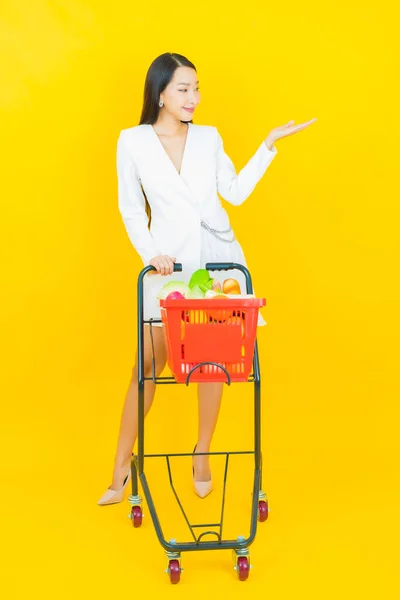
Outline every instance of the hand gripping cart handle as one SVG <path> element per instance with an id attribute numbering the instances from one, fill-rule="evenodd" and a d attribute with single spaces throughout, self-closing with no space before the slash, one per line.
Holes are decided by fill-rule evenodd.
<path id="1" fill-rule="evenodd" d="M 250 567 L 249 547 L 255 539 L 258 521 L 267 521 L 269 510 L 266 495 L 261 489 L 262 475 L 260 408 L 260 369 L 256 336 L 259 307 L 265 305 L 265 300 L 254 298 L 160 300 L 161 319 L 144 320 L 143 297 L 143 279 L 148 272 L 156 269 L 152 266 L 147 266 L 140 273 L 138 279 L 138 313 L 137 317 L 138 345 L 138 454 L 132 454 L 131 468 L 132 474 L 132 493 L 129 497 L 131 508 L 130 518 L 134 527 L 140 527 L 142 523 L 142 499 L 138 492 L 138 482 L 140 481 L 158 538 L 167 555 L 167 573 L 172 583 L 179 583 L 181 572 L 181 552 L 207 550 L 232 550 L 235 569 L 240 580 L 247 580 Z M 144 454 L 144 386 L 147 379 L 157 384 L 168 384 L 223 381 L 229 385 L 233 382 L 254 382 L 254 449 L 240 452 L 211 452 L 198 454 L 225 455 L 224 485 L 219 523 L 190 524 L 174 485 L 170 461 L 172 457 L 192 456 L 192 453 L 170 454 Z M 229 540 L 223 539 L 223 525 L 225 505 L 225 496 L 229 459 L 234 454 L 253 454 L 255 466 L 249 536 Z M 144 470 L 145 458 L 165 458 L 171 487 L 193 540 L 186 542 L 165 539 Z M 158 322 L 164 325 L 167 340 L 168 364 L 172 373 L 172 377 L 156 377 L 152 324 Z M 206 263 L 205 268 L 210 271 L 239 270 L 245 274 L 247 294 L 253 294 L 251 277 L 247 267 L 236 263 Z M 144 377 L 144 323 L 149 324 L 153 355 L 152 364 L 152 377 Z M 182 271 L 182 265 L 176 262 L 174 272 Z M 203 529 L 208 529 L 200 534 L 196 532 Z"/>

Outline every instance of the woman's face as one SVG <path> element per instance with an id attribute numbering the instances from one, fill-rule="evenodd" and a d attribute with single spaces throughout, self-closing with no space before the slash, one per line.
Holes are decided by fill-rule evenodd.
<path id="1" fill-rule="evenodd" d="M 200 101 L 199 84 L 196 71 L 189 67 L 178 67 L 175 71 L 172 79 L 165 89 L 160 95 L 160 98 L 164 104 L 160 111 L 166 111 L 175 117 L 178 121 L 191 121 L 195 110 Z"/>

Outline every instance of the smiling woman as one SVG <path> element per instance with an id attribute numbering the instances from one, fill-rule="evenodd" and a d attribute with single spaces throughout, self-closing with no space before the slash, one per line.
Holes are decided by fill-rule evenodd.
<path id="1" fill-rule="evenodd" d="M 157 272 L 144 278 L 144 320 L 159 319 L 153 340 L 155 357 L 162 357 L 157 365 L 157 372 L 163 370 L 166 358 L 165 338 L 160 331 L 162 327 L 158 293 L 172 275 L 175 260 L 182 263 L 182 272 L 173 274 L 173 279 L 188 283 L 193 272 L 205 266 L 206 262 L 234 262 L 247 266 L 243 251 L 232 229 L 227 211 L 223 207 L 218 194 L 235 206 L 242 204 L 251 193 L 277 153 L 273 143 L 269 145 L 263 139 L 253 156 L 238 174 L 224 147 L 221 136 L 215 126 L 194 124 L 192 118 L 200 99 L 199 82 L 195 66 L 183 55 L 166 53 L 154 59 L 147 73 L 144 94 L 144 103 L 139 125 L 121 130 L 117 145 L 118 197 L 120 213 L 133 246 L 141 257 L 144 265 L 153 265 Z M 137 434 L 137 367 L 136 363 L 125 402 L 117 448 L 112 485 L 100 499 L 99 504 L 121 502 L 130 471 L 130 458 Z M 216 424 L 222 395 L 222 383 L 198 385 L 199 407 L 199 435 L 195 452 L 208 453 Z M 203 498 L 212 490 L 211 473 L 207 454 L 193 458 L 193 480 L 195 492 Z M 145 373 L 151 373 L 151 351 L 147 325 L 145 336 Z M 145 391 L 146 415 L 154 398 L 155 385 L 148 385 Z M 246 291 L 243 273 L 235 270 L 229 274 L 241 283 L 241 292 Z M 258 325 L 264 326 L 265 322 L 260 314 Z"/>
<path id="2" fill-rule="evenodd" d="M 182 55 L 174 53 L 165 53 L 154 60 L 150 66 L 145 81 L 144 100 L 140 124 L 146 123 L 155 124 L 160 118 L 164 123 L 167 134 L 179 134 L 178 123 L 188 123 L 188 116 L 193 116 L 196 108 L 200 101 L 199 82 L 194 64 Z M 167 114 L 169 118 L 165 121 Z"/>
<path id="3" fill-rule="evenodd" d="M 193 272 L 204 267 L 207 262 L 232 262 L 247 266 L 243 251 L 232 229 L 227 211 L 223 208 L 219 195 L 233 205 L 241 205 L 251 194 L 278 152 L 273 142 L 307 127 L 310 122 L 297 125 L 292 121 L 274 129 L 262 140 L 254 154 L 237 175 L 233 162 L 225 152 L 221 136 L 215 126 L 194 124 L 192 118 L 200 100 L 199 81 L 194 64 L 181 54 L 166 53 L 157 57 L 150 66 L 145 80 L 144 103 L 139 125 L 120 131 L 117 147 L 118 205 L 128 236 L 146 266 L 153 265 L 157 273 L 144 278 L 144 320 L 157 319 L 152 351 L 148 324 L 144 329 L 144 376 L 151 376 L 153 352 L 156 359 L 156 377 L 161 373 L 165 365 L 167 355 L 158 296 L 161 289 L 172 275 L 175 261 L 182 263 L 182 272 L 174 274 L 174 279 L 188 283 Z M 194 453 L 203 453 L 193 458 L 193 480 L 195 492 L 203 498 L 212 490 L 208 453 L 217 421 L 222 395 L 222 383 L 203 383 L 198 385 L 199 411 L 198 438 Z M 130 470 L 130 460 L 137 433 L 138 383 L 136 362 L 124 405 L 116 455 L 112 485 L 100 499 L 99 504 L 121 502 Z M 145 415 L 150 408 L 155 392 L 155 384 L 145 386 Z M 242 271 L 233 270 L 229 274 L 239 282 L 242 293 L 246 292 Z M 263 318 L 259 315 L 258 325 L 265 325 Z"/>
<path id="4" fill-rule="evenodd" d="M 194 64 L 182 55 L 166 53 L 154 59 L 146 76 L 143 107 L 139 125 L 122 131 L 118 143 L 119 190 L 120 210 L 130 239 L 146 265 L 151 264 L 156 268 L 159 278 L 172 275 L 174 261 L 178 258 L 188 270 L 179 275 L 186 279 L 192 271 L 200 267 L 207 248 L 216 260 L 221 255 L 246 264 L 242 250 L 233 233 L 226 239 L 218 235 L 231 229 L 229 219 L 218 197 L 218 193 L 234 205 L 241 204 L 250 194 L 277 152 L 275 147 L 270 148 L 263 142 L 253 157 L 238 175 L 231 161 L 224 151 L 222 140 L 216 128 L 208 125 L 201 126 L 193 124 L 193 115 L 200 101 L 199 79 Z M 157 278 L 152 276 L 147 295 L 145 318 L 159 318 L 159 307 L 155 304 Z M 136 196 L 136 202 L 131 202 L 134 187 L 141 187 Z M 169 227 L 171 223 L 185 223 L 178 229 Z M 216 231 L 215 239 L 210 239 Z"/>

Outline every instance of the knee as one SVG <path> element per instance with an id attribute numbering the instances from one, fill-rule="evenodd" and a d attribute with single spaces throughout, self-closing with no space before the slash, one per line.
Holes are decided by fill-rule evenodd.
<path id="1" fill-rule="evenodd" d="M 151 360 L 147 361 L 145 359 L 144 366 L 144 377 L 148 378 L 152 377 L 153 373 L 153 364 Z M 166 364 L 166 360 L 159 360 L 159 359 L 155 361 L 155 376 L 158 377 L 160 376 L 164 369 Z M 136 363 L 132 369 L 131 379 L 136 382 L 138 381 L 138 364 Z"/>
<path id="2" fill-rule="evenodd" d="M 155 359 L 155 376 L 158 377 L 161 375 L 166 365 L 167 359 L 163 352 L 159 353 Z M 149 360 L 147 365 L 145 362 L 145 372 L 147 372 L 149 377 L 152 376 L 152 360 Z"/>

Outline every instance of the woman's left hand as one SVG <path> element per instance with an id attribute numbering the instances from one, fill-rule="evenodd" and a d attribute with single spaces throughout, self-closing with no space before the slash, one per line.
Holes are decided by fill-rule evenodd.
<path id="1" fill-rule="evenodd" d="M 265 140 L 267 146 L 271 149 L 273 145 L 277 140 L 294 134 L 304 129 L 317 120 L 318 119 L 314 118 L 306 122 L 294 126 L 295 121 L 293 119 L 284 125 L 272 129 Z"/>

